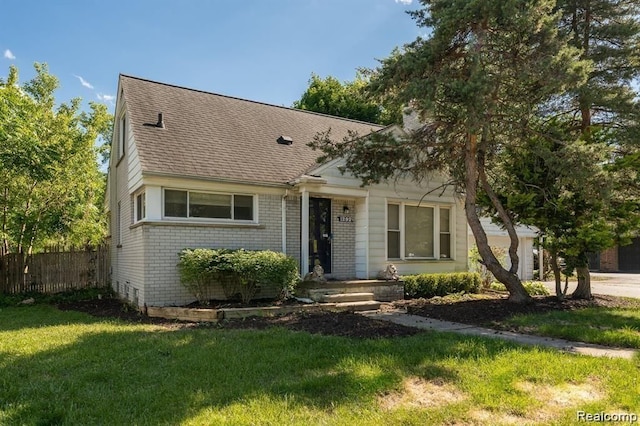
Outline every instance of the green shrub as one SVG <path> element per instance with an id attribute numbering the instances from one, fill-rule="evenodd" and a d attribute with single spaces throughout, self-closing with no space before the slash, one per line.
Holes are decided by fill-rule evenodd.
<path id="1" fill-rule="evenodd" d="M 203 249 L 185 249 L 180 252 L 178 266 L 182 285 L 200 302 L 205 302 L 209 300 L 209 289 L 213 282 L 214 275 L 211 266 L 215 254 L 213 250 Z"/>
<path id="2" fill-rule="evenodd" d="M 405 298 L 427 298 L 462 292 L 469 293 L 476 293 L 480 290 L 481 284 L 481 276 L 477 273 L 462 272 L 458 273 L 425 274 L 402 276 L 405 287 Z"/>
<path id="3" fill-rule="evenodd" d="M 298 280 L 297 262 L 292 258 L 282 253 L 267 251 L 230 250 L 224 249 L 215 250 L 211 249 L 185 249 L 180 254 L 179 266 L 182 284 L 201 302 L 209 301 L 211 289 L 216 285 L 221 286 L 225 295 L 229 299 L 238 296 L 245 304 L 254 298 L 261 288 L 268 286 L 277 289 L 281 296 L 292 291 Z"/>
<path id="4" fill-rule="evenodd" d="M 541 295 L 545 296 L 550 294 L 549 290 L 540 282 L 524 281 L 522 283 L 525 289 L 529 295 Z M 491 284 L 491 289 L 497 291 L 507 291 L 507 290 L 504 284 L 497 282 Z"/>

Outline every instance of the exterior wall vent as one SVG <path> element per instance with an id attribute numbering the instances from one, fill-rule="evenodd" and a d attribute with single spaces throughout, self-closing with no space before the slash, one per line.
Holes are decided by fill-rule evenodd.
<path id="1" fill-rule="evenodd" d="M 278 144 L 286 145 L 290 145 L 293 143 L 293 139 L 289 136 L 287 136 L 281 135 L 277 140 Z"/>

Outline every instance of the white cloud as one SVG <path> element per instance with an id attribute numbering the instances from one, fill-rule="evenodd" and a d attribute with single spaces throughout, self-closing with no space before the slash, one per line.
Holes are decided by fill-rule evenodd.
<path id="1" fill-rule="evenodd" d="M 11 60 L 12 60 L 16 59 L 15 55 L 10 51 L 12 50 L 6 49 L 4 52 L 4 58 Z"/>
<path id="2" fill-rule="evenodd" d="M 405 5 L 409 5 L 411 4 L 413 0 L 395 0 L 395 3 L 399 3 Z"/>
<path id="3" fill-rule="evenodd" d="M 86 87 L 87 88 L 92 89 L 95 87 L 92 85 L 82 77 L 78 75 L 73 75 L 77 78 L 78 78 L 82 86 Z"/>
<path id="4" fill-rule="evenodd" d="M 101 101 L 106 102 L 110 104 L 113 104 L 113 102 L 115 99 L 116 98 L 115 95 L 110 95 L 98 93 L 96 96 Z"/>

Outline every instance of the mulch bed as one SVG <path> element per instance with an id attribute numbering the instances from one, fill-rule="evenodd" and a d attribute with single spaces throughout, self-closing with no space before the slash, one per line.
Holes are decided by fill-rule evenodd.
<path id="1" fill-rule="evenodd" d="M 242 319 L 225 320 L 218 323 L 196 323 L 149 317 L 145 315 L 116 299 L 103 298 L 86 301 L 74 302 L 69 302 L 57 305 L 59 309 L 84 312 L 97 317 L 104 317 L 115 318 L 132 323 L 155 324 L 174 329 L 184 328 L 205 327 L 229 329 L 264 329 L 278 326 L 293 330 L 326 335 L 361 338 L 381 338 L 411 336 L 423 331 L 417 329 L 370 318 L 351 312 L 328 312 L 296 313 L 275 317 L 253 317 Z"/>
<path id="2" fill-rule="evenodd" d="M 81 311 L 97 317 L 110 317 L 133 323 L 156 324 L 174 329 L 179 328 L 207 327 L 229 329 L 263 329 L 276 326 L 294 330 L 318 334 L 359 338 L 382 338 L 410 336 L 424 331 L 413 328 L 370 318 L 351 312 L 313 312 L 288 314 L 277 317 L 254 317 L 242 319 L 225 320 L 219 323 L 196 323 L 148 317 L 116 299 L 105 298 L 85 301 L 58 304 L 58 309 Z M 603 307 L 640 308 L 640 302 L 611 296 L 596 296 L 591 300 L 577 300 L 567 299 L 561 302 L 551 296 L 534 298 L 533 303 L 526 305 L 518 305 L 509 303 L 504 295 L 492 295 L 479 299 L 473 296 L 466 296 L 455 302 L 437 298 L 427 300 L 420 299 L 395 302 L 387 308 L 405 308 L 408 313 L 437 319 L 466 323 L 472 325 L 489 326 L 500 328 L 500 321 L 518 314 L 543 313 L 553 310 L 572 310 L 598 306 Z"/>
<path id="3" fill-rule="evenodd" d="M 580 300 L 566 299 L 559 302 L 555 296 L 535 296 L 531 304 L 516 304 L 508 302 L 507 297 L 503 295 L 497 295 L 489 298 L 464 300 L 452 302 L 447 302 L 442 299 L 400 301 L 393 304 L 398 307 L 405 307 L 408 313 L 431 318 L 482 326 L 499 326 L 501 321 L 520 314 L 537 314 L 557 310 L 567 311 L 592 307 L 633 308 L 640 308 L 640 302 L 612 296 L 596 295 L 592 300 Z"/>

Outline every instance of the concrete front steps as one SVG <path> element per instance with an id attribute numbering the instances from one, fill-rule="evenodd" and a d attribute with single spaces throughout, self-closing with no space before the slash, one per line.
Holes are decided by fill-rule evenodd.
<path id="1" fill-rule="evenodd" d="M 335 304 L 336 308 L 341 309 L 347 309 L 355 311 L 375 311 L 380 308 L 381 302 L 374 300 L 374 293 L 368 292 L 355 292 L 337 293 L 335 289 L 315 289 L 309 292 L 309 295 L 312 300 L 322 303 L 330 303 Z"/>
<path id="2" fill-rule="evenodd" d="M 348 294 L 362 294 L 355 299 L 351 299 L 347 296 L 340 296 L 347 298 L 342 300 L 334 300 L 339 303 L 350 301 L 361 301 L 374 300 L 384 302 L 389 302 L 404 298 L 404 283 L 400 281 L 368 280 L 360 280 L 334 281 L 333 280 L 321 282 L 303 282 L 298 285 L 295 292 L 296 296 L 309 298 L 317 302 L 330 302 L 324 298 L 329 295 Z M 374 295 L 369 299 L 369 294 Z"/>
<path id="3" fill-rule="evenodd" d="M 344 302 L 336 303 L 335 306 L 336 310 L 341 311 L 345 310 L 350 311 L 364 312 L 365 311 L 378 311 L 382 303 L 378 301 L 372 300 L 367 301 L 362 301 Z"/>

